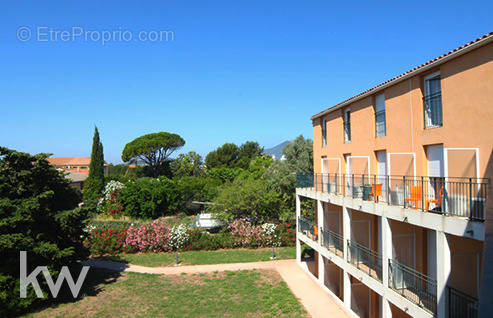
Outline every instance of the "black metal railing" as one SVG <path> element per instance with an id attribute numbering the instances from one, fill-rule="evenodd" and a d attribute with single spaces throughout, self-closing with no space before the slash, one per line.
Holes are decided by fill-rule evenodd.
<path id="1" fill-rule="evenodd" d="M 314 222 L 311 221 L 301 217 L 299 217 L 298 220 L 299 228 L 299 232 L 300 232 L 308 237 L 313 240 L 316 241 L 318 240 L 318 231 L 317 227 Z"/>
<path id="2" fill-rule="evenodd" d="M 423 274 L 392 259 L 389 259 L 389 287 L 396 291 L 404 297 L 421 307 L 426 309 L 436 315 L 437 301 L 437 285 L 435 280 L 428 276 Z"/>
<path id="3" fill-rule="evenodd" d="M 368 273 L 368 275 L 382 281 L 382 258 L 380 254 L 358 243 L 349 240 L 347 241 L 348 255 L 347 257 L 349 262 L 359 269 L 363 271 Z"/>
<path id="4" fill-rule="evenodd" d="M 478 303 L 477 299 L 449 286 L 447 287 L 448 293 L 448 318 L 478 318 Z"/>
<path id="5" fill-rule="evenodd" d="M 425 114 L 424 118 L 425 122 L 425 128 L 432 128 L 442 126 L 442 105 L 441 92 L 437 92 L 423 97 L 424 112 Z"/>
<path id="6" fill-rule="evenodd" d="M 344 240 L 342 236 L 341 235 L 334 232 L 326 229 L 322 229 L 321 232 L 322 238 L 321 236 L 322 245 L 328 250 L 332 252 L 337 255 L 342 256 L 343 254 L 343 244 Z"/>
<path id="7" fill-rule="evenodd" d="M 363 174 L 299 174 L 297 178 L 297 188 L 312 188 L 316 191 L 329 193 L 378 202 L 385 202 L 391 205 L 447 215 L 466 217 L 476 221 L 484 221 L 487 195 L 487 187 L 490 179 L 480 178 L 437 177 L 386 175 L 382 176 Z"/>

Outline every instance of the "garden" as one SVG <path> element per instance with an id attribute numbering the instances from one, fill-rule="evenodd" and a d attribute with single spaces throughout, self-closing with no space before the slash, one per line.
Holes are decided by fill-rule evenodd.
<path id="1" fill-rule="evenodd" d="M 294 172 L 311 168 L 311 142 L 301 137 L 285 149 L 286 160 L 281 162 L 264 155 L 256 142 L 247 142 L 240 146 L 227 143 L 208 154 L 204 163 L 198 154 L 190 152 L 171 160 L 169 155 L 185 143 L 178 135 L 166 133 L 152 134 L 140 137 L 126 145 L 121 158 L 128 163 L 124 165 L 109 166 L 109 174 L 104 174 L 104 157 L 98 131 L 95 129 L 89 174 L 81 193 L 70 185 L 63 172 L 50 165 L 45 154 L 32 155 L 0 147 L 0 252 L 6 261 L 0 266 L 0 316 L 13 316 L 37 311 L 41 316 L 52 312 L 46 307 L 55 307 L 54 315 L 64 315 L 64 306 L 75 313 L 81 304 L 97 304 L 103 299 L 84 296 L 110 293 L 109 298 L 132 289 L 132 284 L 147 282 L 145 296 L 141 293 L 135 297 L 148 300 L 160 297 L 149 290 L 164 278 L 129 273 L 117 274 L 91 268 L 93 281 L 88 284 L 85 294 L 74 299 L 64 287 L 57 298 L 50 296 L 48 283 L 43 279 L 38 282 L 46 297 L 38 298 L 32 286 L 27 286 L 27 298 L 19 298 L 20 274 L 19 251 L 27 251 L 29 268 L 28 272 L 39 266 L 47 266 L 50 273 L 56 278 L 63 265 L 78 273 L 81 262 L 89 258 L 101 258 L 143 266 L 164 266 L 233 263 L 267 261 L 273 256 L 279 259 L 295 258 L 294 185 Z M 246 279 L 241 284 L 254 284 L 252 288 L 267 287 L 280 293 L 279 303 L 272 302 L 267 296 L 245 295 L 237 289 L 235 299 L 245 298 L 257 305 L 251 306 L 244 302 L 237 302 L 238 307 L 220 311 L 218 302 L 213 299 L 213 307 L 202 306 L 204 316 L 211 312 L 222 312 L 226 315 L 264 315 L 299 316 L 301 307 L 282 281 L 269 285 L 278 278 L 256 272 L 247 272 L 240 274 L 229 274 L 223 277 L 190 278 L 200 285 L 196 293 L 210 294 L 207 286 L 240 286 L 236 279 Z M 221 221 L 224 226 L 211 232 L 196 226 L 195 219 L 202 211 Z M 177 294 L 169 290 L 168 300 L 179 296 L 190 297 L 175 279 Z M 107 305 L 101 313 L 118 314 L 121 307 Z M 141 305 L 152 314 L 155 305 L 153 300 Z M 178 316 L 181 309 L 159 304 Z M 203 210 L 197 209 L 196 201 L 208 203 Z M 278 305 L 284 305 L 294 310 L 286 313 Z M 268 306 L 257 306 L 266 299 Z M 156 161 L 156 153 L 165 155 Z M 143 162 L 132 167 L 131 162 Z M 145 161 L 146 155 L 154 161 Z"/>

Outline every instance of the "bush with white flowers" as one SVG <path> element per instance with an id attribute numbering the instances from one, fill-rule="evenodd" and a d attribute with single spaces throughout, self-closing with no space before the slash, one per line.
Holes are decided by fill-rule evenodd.
<path id="1" fill-rule="evenodd" d="M 184 247 L 185 243 L 187 243 L 189 239 L 190 234 L 187 226 L 183 225 L 185 224 L 181 224 L 173 227 L 170 231 L 168 235 L 169 240 L 168 243 L 171 249 L 178 250 Z"/>
<path id="2" fill-rule="evenodd" d="M 97 207 L 98 212 L 112 215 L 116 215 L 121 213 L 123 208 L 117 198 L 118 191 L 126 187 L 125 185 L 118 181 L 112 180 L 107 183 L 105 187 L 103 192 L 103 196 L 98 200 Z"/>

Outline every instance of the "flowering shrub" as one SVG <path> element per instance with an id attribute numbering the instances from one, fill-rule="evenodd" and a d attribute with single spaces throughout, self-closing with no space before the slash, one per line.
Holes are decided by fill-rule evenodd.
<path id="1" fill-rule="evenodd" d="M 278 225 L 275 231 L 275 234 L 278 246 L 292 246 L 295 244 L 296 236 L 296 224 L 293 222 L 288 222 L 286 223 L 282 223 Z"/>
<path id="2" fill-rule="evenodd" d="M 186 245 L 189 241 L 190 236 L 189 229 L 183 224 L 179 224 L 181 225 L 175 226 L 169 231 L 168 238 L 169 239 L 168 243 L 171 249 L 175 250 L 179 250 L 186 246 Z"/>
<path id="3" fill-rule="evenodd" d="M 266 245 L 276 247 L 282 246 L 278 236 L 276 232 L 276 230 L 278 226 L 276 224 L 270 223 L 266 223 L 262 225 L 262 228 L 264 232 L 264 240 L 266 244 Z"/>
<path id="4" fill-rule="evenodd" d="M 114 216 L 117 215 L 121 215 L 123 210 L 123 206 L 119 201 L 117 197 L 120 190 L 126 187 L 122 182 L 111 180 L 113 181 L 108 182 L 104 189 L 102 198 L 98 199 L 97 208 L 98 212 L 105 214 Z"/>
<path id="5" fill-rule="evenodd" d="M 124 244 L 126 237 L 126 228 L 114 229 L 103 229 L 89 228 L 87 230 L 88 236 L 84 242 L 85 247 L 89 249 L 91 255 L 117 254 L 123 251 Z"/>
<path id="6" fill-rule="evenodd" d="M 158 219 L 152 222 L 138 226 L 130 226 L 127 231 L 127 235 L 124 246 L 131 251 L 146 252 L 148 251 L 153 252 L 165 252 L 170 250 L 168 237 L 169 233 L 169 229 L 162 220 Z"/>
<path id="7" fill-rule="evenodd" d="M 228 230 L 229 230 L 234 239 L 234 245 L 237 247 L 257 247 L 264 246 L 265 242 L 264 229 L 260 226 L 256 226 L 245 220 L 236 220 L 228 226 Z"/>

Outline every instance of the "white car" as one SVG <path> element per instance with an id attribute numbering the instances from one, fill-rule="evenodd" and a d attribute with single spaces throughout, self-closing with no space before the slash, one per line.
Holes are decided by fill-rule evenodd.
<path id="1" fill-rule="evenodd" d="M 202 213 L 198 214 L 196 219 L 195 226 L 198 228 L 207 229 L 211 229 L 221 227 L 226 225 L 226 223 L 213 217 L 211 213 Z"/>

